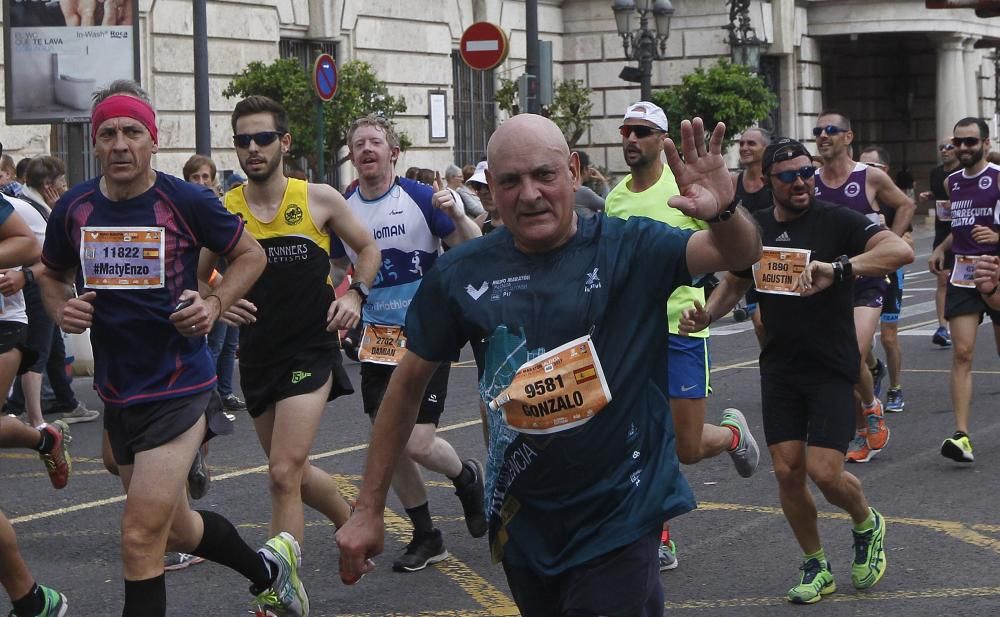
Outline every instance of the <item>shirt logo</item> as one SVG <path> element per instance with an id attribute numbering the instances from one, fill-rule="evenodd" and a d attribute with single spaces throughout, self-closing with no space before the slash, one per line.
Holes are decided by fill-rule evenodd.
<path id="1" fill-rule="evenodd" d="M 992 184 L 992 178 L 989 176 L 983 176 L 978 180 L 978 185 L 981 190 L 985 190 L 990 188 Z"/>
<path id="2" fill-rule="evenodd" d="M 402 210 L 391 210 L 389 214 L 392 215 L 400 215 L 404 213 Z"/>
<path id="3" fill-rule="evenodd" d="M 466 292 L 474 299 L 472 300 L 477 300 L 489 289 L 489 285 L 485 280 L 478 289 L 474 288 L 471 284 L 467 284 L 465 288 Z"/>
<path id="4" fill-rule="evenodd" d="M 844 191 L 845 195 L 850 198 L 856 197 L 860 192 L 861 188 L 858 182 L 851 182 L 845 187 Z"/>
<path id="5" fill-rule="evenodd" d="M 293 371 L 291 375 L 291 380 L 292 384 L 297 384 L 313 375 L 309 372 L 299 371 Z"/>
<path id="6" fill-rule="evenodd" d="M 790 242 L 791 240 L 787 232 L 788 231 L 784 231 L 774 240 L 777 241 L 781 241 Z"/>
<path id="7" fill-rule="evenodd" d="M 289 205 L 284 214 L 284 220 L 289 225 L 296 225 L 302 222 L 304 214 L 301 208 L 295 204 Z"/>
<path id="8" fill-rule="evenodd" d="M 599 268 L 595 267 L 592 272 L 586 274 L 586 279 L 585 283 L 584 290 L 587 293 L 594 289 L 600 289 L 601 285 L 598 273 Z"/>
<path id="9" fill-rule="evenodd" d="M 951 192 L 957 191 L 959 189 L 959 185 L 956 181 L 952 186 L 951 188 Z"/>

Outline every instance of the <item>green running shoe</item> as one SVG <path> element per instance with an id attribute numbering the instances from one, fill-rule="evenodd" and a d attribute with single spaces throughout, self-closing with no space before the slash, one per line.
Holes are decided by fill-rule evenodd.
<path id="1" fill-rule="evenodd" d="M 884 517 L 873 508 L 870 509 L 875 521 L 875 527 L 863 533 L 853 531 L 854 541 L 854 556 L 851 575 L 854 586 L 858 589 L 867 589 L 875 585 L 884 575 L 887 563 L 884 547 L 885 523 Z"/>
<path id="2" fill-rule="evenodd" d="M 42 610 L 37 617 L 66 617 L 68 610 L 68 602 L 65 596 L 59 592 L 55 590 L 39 584 L 39 587 L 43 595 L 44 603 Z M 9 617 L 19 617 L 14 611 L 10 611 Z"/>
<path id="3" fill-rule="evenodd" d="M 829 562 L 821 562 L 815 557 L 804 562 L 799 568 L 802 572 L 800 583 L 788 591 L 787 598 L 789 602 L 800 604 L 812 604 L 820 601 L 824 595 L 828 595 L 836 592 L 836 584 L 833 577 Z"/>
<path id="4" fill-rule="evenodd" d="M 957 432 L 950 438 L 943 441 L 941 448 L 941 455 L 961 463 L 970 463 L 974 462 L 973 449 L 971 442 L 967 434 Z"/>
<path id="5" fill-rule="evenodd" d="M 301 551 L 298 543 L 290 533 L 282 532 L 269 540 L 258 552 L 269 562 L 278 566 L 278 573 L 270 588 L 256 595 L 255 602 L 258 606 L 257 614 L 278 617 L 309 617 L 309 599 L 303 584 L 298 575 L 298 569 L 301 564 Z"/>

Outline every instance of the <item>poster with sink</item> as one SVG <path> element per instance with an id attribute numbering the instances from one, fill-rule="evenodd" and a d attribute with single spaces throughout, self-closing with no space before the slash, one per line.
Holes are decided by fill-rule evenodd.
<path id="1" fill-rule="evenodd" d="M 138 0 L 79 0 L 75 3 L 56 0 L 35 0 L 25 1 L 3 0 L 6 121 L 8 125 L 83 122 L 88 121 L 92 94 L 116 79 L 139 79 L 138 26 Z"/>

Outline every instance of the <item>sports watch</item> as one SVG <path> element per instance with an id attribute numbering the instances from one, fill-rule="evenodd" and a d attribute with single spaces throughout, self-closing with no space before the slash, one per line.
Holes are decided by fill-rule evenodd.
<path id="1" fill-rule="evenodd" d="M 369 287 L 364 283 L 360 281 L 355 281 L 351 283 L 347 291 L 354 291 L 361 297 L 362 303 L 366 302 L 369 295 Z"/>
<path id="2" fill-rule="evenodd" d="M 844 280 L 850 280 L 853 276 L 853 266 L 848 255 L 841 255 L 832 262 L 834 273 L 834 282 L 840 282 Z"/>
<path id="3" fill-rule="evenodd" d="M 725 208 L 719 211 L 716 217 L 713 218 L 706 221 L 708 223 L 715 223 L 724 222 L 730 219 L 741 204 L 742 200 L 737 198 Z"/>

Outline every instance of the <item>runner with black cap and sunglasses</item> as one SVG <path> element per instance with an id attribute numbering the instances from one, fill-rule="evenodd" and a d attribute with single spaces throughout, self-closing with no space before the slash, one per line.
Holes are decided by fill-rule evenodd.
<path id="1" fill-rule="evenodd" d="M 851 571 L 853 586 L 865 590 L 879 581 L 885 572 L 884 518 L 868 505 L 859 479 L 844 469 L 844 454 L 854 433 L 853 390 L 861 366 L 853 316 L 854 275 L 880 276 L 912 261 L 914 252 L 898 236 L 850 209 L 815 199 L 815 168 L 804 145 L 784 137 L 767 146 L 762 167 L 772 189 L 774 206 L 753 215 L 760 227 L 764 247 L 762 259 L 751 270 L 726 274 L 704 309 L 686 309 L 680 324 L 682 332 L 696 332 L 727 313 L 753 284 L 760 293 L 765 336 L 760 357 L 762 404 L 765 436 L 773 462 L 783 511 L 804 554 L 800 582 L 788 591 L 787 599 L 794 603 L 814 603 L 836 590 L 832 571 L 819 538 L 816 506 L 805 479 L 810 477 L 830 503 L 847 511 L 853 521 L 854 555 Z"/>

